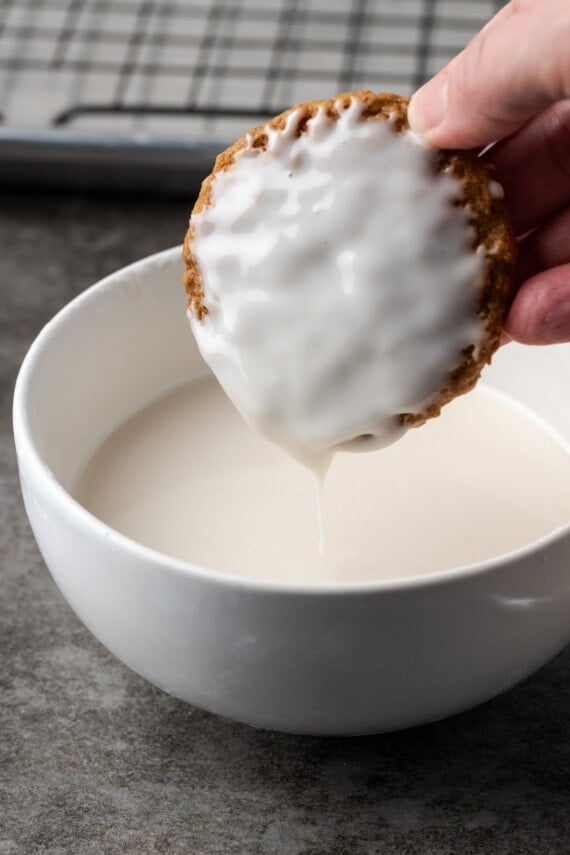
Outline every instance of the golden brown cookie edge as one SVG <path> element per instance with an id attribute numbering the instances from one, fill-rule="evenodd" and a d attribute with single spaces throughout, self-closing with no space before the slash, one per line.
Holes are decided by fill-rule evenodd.
<path id="1" fill-rule="evenodd" d="M 477 353 L 470 347 L 464 350 L 464 362 L 450 373 L 446 383 L 422 413 L 402 413 L 399 421 L 406 426 L 416 426 L 439 414 L 443 405 L 474 388 L 484 366 L 489 363 L 499 344 L 502 327 L 512 299 L 515 281 L 516 243 L 507 206 L 503 198 L 492 191 L 492 177 L 490 169 L 474 151 L 440 150 L 436 170 L 463 180 L 463 194 L 456 204 L 469 210 L 469 223 L 473 231 L 473 250 L 485 253 L 485 268 L 477 303 L 477 315 L 485 325 L 485 333 Z M 338 104 L 346 108 L 355 97 L 366 105 L 362 115 L 363 120 L 389 119 L 396 132 L 408 129 L 407 112 L 409 98 L 390 93 L 374 93 L 368 89 L 340 94 L 333 98 L 297 104 L 268 121 L 253 128 L 217 156 L 212 173 L 204 180 L 191 214 L 197 214 L 211 203 L 212 184 L 216 174 L 229 168 L 239 152 L 248 145 L 263 148 L 267 143 L 266 127 L 282 131 L 290 114 L 300 109 L 304 112 L 298 124 L 298 135 L 302 134 L 309 120 L 323 107 L 330 118 L 339 118 Z M 191 249 L 194 235 L 191 221 L 182 247 L 185 266 L 183 278 L 190 310 L 201 320 L 209 313 L 203 299 L 201 272 Z"/>

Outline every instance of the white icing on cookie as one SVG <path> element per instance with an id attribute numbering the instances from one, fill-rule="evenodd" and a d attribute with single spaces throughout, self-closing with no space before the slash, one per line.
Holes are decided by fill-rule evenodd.
<path id="1" fill-rule="evenodd" d="M 395 441 L 405 430 L 398 422 L 399 413 L 423 413 L 452 370 L 463 362 L 462 350 L 474 344 L 476 350 L 485 332 L 475 310 L 484 267 L 484 253 L 474 253 L 467 211 L 454 209 L 452 203 L 461 196 L 462 186 L 458 179 L 433 173 L 434 152 L 410 132 L 396 133 L 388 120 L 363 120 L 363 103 L 354 98 L 335 121 L 321 108 L 298 136 L 301 109 L 290 113 L 283 131 L 267 128 L 267 149 L 254 148 L 250 138 L 228 169 L 217 173 L 211 186 L 211 204 L 191 219 L 194 230 L 192 251 L 199 265 L 208 315 L 201 321 L 191 316 L 192 327 L 202 353 L 232 401 L 251 426 L 312 468 L 325 469 L 335 449 L 375 449 Z"/>

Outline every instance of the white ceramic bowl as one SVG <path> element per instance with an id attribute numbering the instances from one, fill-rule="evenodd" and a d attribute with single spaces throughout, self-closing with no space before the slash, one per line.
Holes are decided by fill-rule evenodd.
<path id="1" fill-rule="evenodd" d="M 102 439 L 136 411 L 203 368 L 186 320 L 179 248 L 146 259 L 112 275 L 74 300 L 45 327 L 27 354 L 17 382 L 14 407 L 15 434 L 25 506 L 41 552 L 65 598 L 98 639 L 126 664 L 164 690 L 210 711 L 265 728 L 316 734 L 369 733 L 403 728 L 445 716 L 480 703 L 520 681 L 551 658 L 570 640 L 570 527 L 556 531 L 535 544 L 503 558 L 426 577 L 365 584 L 304 587 L 238 578 L 174 560 L 127 539 L 93 517 L 67 492 L 83 464 Z M 486 375 L 487 383 L 512 395 L 534 410 L 565 438 L 570 440 L 570 348 L 529 349 L 512 345 L 503 349 Z"/>

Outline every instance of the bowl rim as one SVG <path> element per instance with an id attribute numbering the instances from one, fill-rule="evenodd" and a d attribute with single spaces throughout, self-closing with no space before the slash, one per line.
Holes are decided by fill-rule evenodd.
<path id="1" fill-rule="evenodd" d="M 61 325 L 104 291 L 113 287 L 122 280 L 129 281 L 141 271 L 156 264 L 163 266 L 181 257 L 181 246 L 176 246 L 140 259 L 115 271 L 90 286 L 67 303 L 41 328 L 27 351 L 17 375 L 13 400 L 13 429 L 19 467 L 26 470 L 35 490 L 48 497 L 78 529 L 84 529 L 89 535 L 130 554 L 131 557 L 212 585 L 227 586 L 258 594 L 281 593 L 296 596 L 344 596 L 387 593 L 426 588 L 455 583 L 493 572 L 545 550 L 555 543 L 570 537 L 570 523 L 558 527 L 531 543 L 489 559 L 431 573 L 360 582 L 294 582 L 235 574 L 176 558 L 144 545 L 123 534 L 97 518 L 66 490 L 44 460 L 32 436 L 27 409 L 27 403 L 36 365 Z"/>

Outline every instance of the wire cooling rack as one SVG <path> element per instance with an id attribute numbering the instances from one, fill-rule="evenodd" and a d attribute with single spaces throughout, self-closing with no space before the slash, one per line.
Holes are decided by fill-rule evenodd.
<path id="1" fill-rule="evenodd" d="M 140 184 L 151 167 L 155 184 L 182 171 L 206 172 L 214 152 L 252 125 L 298 101 L 331 96 L 341 91 L 362 88 L 410 93 L 456 54 L 502 4 L 503 0 L 287 0 L 83 0 L 0 0 L 0 176 L 83 180 L 95 172 L 97 182 L 131 174 Z"/>

